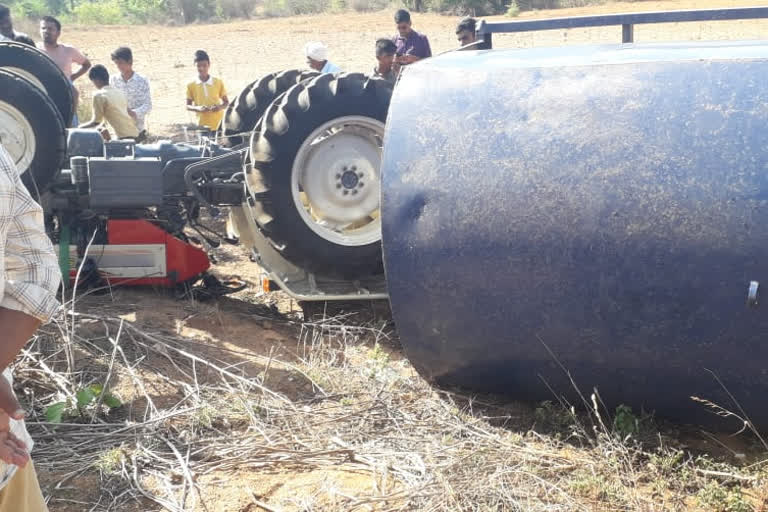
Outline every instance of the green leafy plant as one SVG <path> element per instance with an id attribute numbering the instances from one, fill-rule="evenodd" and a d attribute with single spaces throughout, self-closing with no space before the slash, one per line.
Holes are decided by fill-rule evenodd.
<path id="1" fill-rule="evenodd" d="M 389 361 L 389 356 L 377 342 L 373 349 L 368 350 L 369 365 L 368 370 L 368 374 L 369 378 L 374 379 L 379 377 L 386 371 Z"/>
<path id="2" fill-rule="evenodd" d="M 556 404 L 551 401 L 543 401 L 534 411 L 534 417 L 538 427 L 559 434 L 567 434 L 572 433 L 576 422 L 573 413 L 564 408 L 562 405 Z"/>
<path id="3" fill-rule="evenodd" d="M 730 489 L 717 482 L 712 481 L 699 491 L 697 496 L 699 504 L 707 510 L 714 512 L 751 512 L 753 508 L 745 499 L 740 489 Z"/>
<path id="4" fill-rule="evenodd" d="M 622 404 L 617 407 L 614 417 L 613 424 L 614 431 L 622 437 L 625 437 L 635 435 L 639 432 L 639 419 L 635 416 L 630 407 Z"/>
<path id="5" fill-rule="evenodd" d="M 78 390 L 75 394 L 75 404 L 71 400 L 54 403 L 46 408 L 45 413 L 46 420 L 51 423 L 61 423 L 65 417 L 71 417 L 82 416 L 83 413 L 89 406 L 96 405 L 101 395 L 101 403 L 111 410 L 122 406 L 121 400 L 116 396 L 109 392 L 104 392 L 102 384 L 92 384 Z"/>

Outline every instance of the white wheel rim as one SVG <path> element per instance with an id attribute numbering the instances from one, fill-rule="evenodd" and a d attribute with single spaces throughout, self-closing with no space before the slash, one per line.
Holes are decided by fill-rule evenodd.
<path id="1" fill-rule="evenodd" d="M 0 101 L 0 141 L 15 163 L 19 173 L 24 173 L 31 166 L 36 150 L 36 143 L 33 129 L 26 117 L 17 109 L 8 103 Z"/>
<path id="2" fill-rule="evenodd" d="M 296 207 L 305 223 L 317 234 L 326 240 L 339 245 L 356 247 L 373 243 L 381 239 L 380 206 L 380 175 L 381 153 L 384 131 L 384 123 L 372 118 L 361 116 L 347 116 L 334 119 L 320 126 L 310 134 L 301 146 L 294 161 L 291 178 L 292 195 Z"/>

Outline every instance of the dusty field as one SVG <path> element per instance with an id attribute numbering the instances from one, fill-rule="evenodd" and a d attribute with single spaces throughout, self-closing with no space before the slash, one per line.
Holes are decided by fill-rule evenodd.
<path id="1" fill-rule="evenodd" d="M 120 27 L 64 27 L 62 40 L 79 48 L 95 63 L 102 63 L 112 69 L 109 53 L 122 44 L 133 48 L 136 69 L 150 78 L 153 92 L 154 109 L 150 119 L 150 130 L 161 134 L 169 131 L 169 125 L 192 122 L 193 118 L 183 109 L 186 83 L 195 75 L 191 57 L 196 49 L 206 49 L 212 57 L 212 73 L 222 77 L 232 96 L 248 83 L 267 73 L 305 66 L 301 49 L 308 40 L 322 40 L 329 46 L 331 59 L 347 71 L 369 72 L 374 64 L 373 49 L 375 38 L 392 35 L 395 31 L 390 10 L 368 14 L 350 14 L 243 21 L 223 24 L 180 27 Z M 768 32 L 768 25 L 764 20 L 724 22 L 707 24 L 695 23 L 635 27 L 636 41 L 748 39 L 764 38 Z M 522 13 L 517 19 L 631 11 L 762 5 L 760 0 L 729 1 L 725 0 L 681 0 L 677 1 L 647 1 L 627 3 L 609 3 L 594 7 Z M 495 37 L 497 47 L 519 47 L 610 42 L 620 41 L 620 28 L 603 28 L 531 33 Z M 421 14 L 414 17 L 414 27 L 429 36 L 434 54 L 455 48 L 454 28 L 457 18 L 430 14 Z M 78 85 L 89 95 L 87 77 L 79 80 Z"/>
<path id="2" fill-rule="evenodd" d="M 49 327 L 32 349 L 59 373 L 67 368 L 56 344 L 74 343 L 78 360 L 60 382 L 25 365 L 21 375 L 34 379 L 36 458 L 51 512 L 189 510 L 214 512 L 388 510 L 688 510 L 736 512 L 767 509 L 768 475 L 760 461 L 765 451 L 750 437 L 711 436 L 694 431 L 651 432 L 644 447 L 618 442 L 611 431 L 559 410 L 508 404 L 479 404 L 429 390 L 400 354 L 395 335 L 384 324 L 344 330 L 339 323 L 360 323 L 353 317 L 320 329 L 300 325 L 296 305 L 281 295 L 259 296 L 253 288 L 212 304 L 179 301 L 158 290 L 124 290 L 89 298 L 76 304 L 78 337 L 60 325 Z M 134 49 L 136 69 L 151 78 L 154 104 L 149 130 L 165 135 L 193 119 L 183 110 L 185 84 L 195 74 L 190 56 L 201 47 L 213 57 L 213 73 L 223 77 L 232 95 L 248 82 L 274 70 L 303 66 L 302 47 L 307 40 L 321 39 L 331 48 L 331 59 L 349 71 L 368 71 L 373 65 L 373 40 L 395 31 L 388 12 L 261 20 L 183 27 L 65 27 L 63 41 L 78 46 L 95 62 L 111 66 L 108 53 L 124 43 Z M 125 404 L 121 411 L 91 420 L 98 434 L 77 426 L 85 417 L 70 419 L 73 425 L 57 430 L 40 416 L 53 395 L 112 376 L 111 386 Z M 768 33 L 767 21 L 636 27 L 636 41 L 762 38 Z M 520 47 L 618 41 L 618 27 L 496 37 L 497 46 Z M 736 2 L 699 2 L 686 0 L 615 3 L 580 9 L 525 13 L 519 19 L 609 12 L 735 6 Z M 453 48 L 455 18 L 424 14 L 415 16 L 415 28 L 429 35 L 435 53 Z M 255 286 L 259 273 L 238 248 L 218 250 L 218 274 L 239 274 Z M 278 393 L 285 401 L 253 388 L 237 388 L 237 380 L 202 370 L 187 357 L 169 353 L 176 346 Z M 136 328 L 123 338 L 127 356 L 109 373 L 111 348 L 120 320 Z M 156 416 L 170 415 L 160 431 L 143 426 L 151 400 Z M 165 498 L 165 506 L 140 495 L 137 481 L 151 494 Z M 236 442 L 247 458 L 226 451 L 227 440 Z M 114 435 L 118 425 L 132 425 L 129 436 Z M 307 352 L 307 332 L 321 332 Z M 235 387 L 242 406 L 228 399 Z M 179 446 L 180 459 L 162 441 Z M 744 0 L 737 5 L 760 5 L 759 0 Z"/>

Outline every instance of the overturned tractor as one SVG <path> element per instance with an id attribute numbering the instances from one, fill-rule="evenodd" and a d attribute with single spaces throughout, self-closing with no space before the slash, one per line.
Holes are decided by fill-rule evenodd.
<path id="1" fill-rule="evenodd" d="M 379 206 L 380 162 L 386 116 L 393 87 L 389 82 L 352 73 L 335 75 L 293 70 L 270 74 L 247 86 L 229 106 L 217 138 L 174 144 L 168 141 L 137 145 L 131 141 L 103 141 L 96 130 L 65 129 L 72 117 L 72 98 L 57 91 L 70 91 L 64 76 L 49 58 L 37 50 L 17 43 L 0 44 L 0 137 L 21 171 L 24 182 L 43 205 L 51 236 L 57 244 L 69 246 L 71 255 L 63 269 L 71 273 L 86 256 L 110 281 L 131 284 L 162 284 L 170 286 L 199 279 L 209 265 L 197 240 L 216 246 L 223 241 L 235 243 L 241 236 L 267 271 L 266 278 L 302 299 L 385 297 L 381 252 Z M 217 232 L 201 223 L 201 207 L 217 217 L 220 206 L 236 206 L 228 233 Z M 169 246 L 184 243 L 183 257 Z M 159 242 L 157 229 L 167 235 L 166 242 Z M 199 235 L 190 239 L 190 228 Z"/>
<path id="2" fill-rule="evenodd" d="M 396 86 L 359 74 L 320 75 L 291 71 L 269 75 L 245 88 L 228 110 L 217 141 L 205 140 L 198 144 L 103 143 L 96 132 L 64 131 L 68 102 L 48 94 L 60 78 L 4 55 L 21 51 L 17 45 L 0 45 L 0 135 L 48 213 L 52 236 L 82 259 L 94 231 L 106 256 L 114 245 L 142 246 L 151 225 L 155 271 L 171 283 L 198 275 L 197 254 L 186 232 L 193 227 L 212 243 L 224 240 L 245 245 L 273 283 L 300 300 L 389 299 L 406 354 L 423 376 L 438 383 L 538 400 L 556 397 L 564 403 L 613 407 L 622 403 L 680 420 L 711 423 L 718 417 L 701 403 L 719 404 L 758 426 L 768 426 L 765 334 L 768 324 L 760 309 L 768 245 L 767 158 L 768 47 L 760 42 L 645 45 L 631 43 L 634 24 L 768 17 L 768 7 L 601 16 L 479 24 L 477 50 L 452 53 L 409 66 Z M 623 44 L 558 49 L 492 50 L 494 33 L 621 24 Z M 200 208 L 215 212 L 229 206 L 228 233 L 215 233 L 201 224 Z M 126 221 L 144 223 L 130 235 Z"/>

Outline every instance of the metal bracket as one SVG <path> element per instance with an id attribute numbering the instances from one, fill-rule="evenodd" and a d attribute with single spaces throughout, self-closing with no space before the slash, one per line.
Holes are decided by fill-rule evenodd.
<path id="1" fill-rule="evenodd" d="M 361 280 L 346 280 L 312 273 L 298 267 L 285 259 L 263 234 L 254 220 L 252 213 L 246 201 L 241 207 L 231 207 L 228 231 L 239 236 L 241 243 L 253 252 L 254 258 L 267 274 L 268 278 L 296 300 L 305 301 L 344 301 L 389 299 L 384 274 Z"/>

